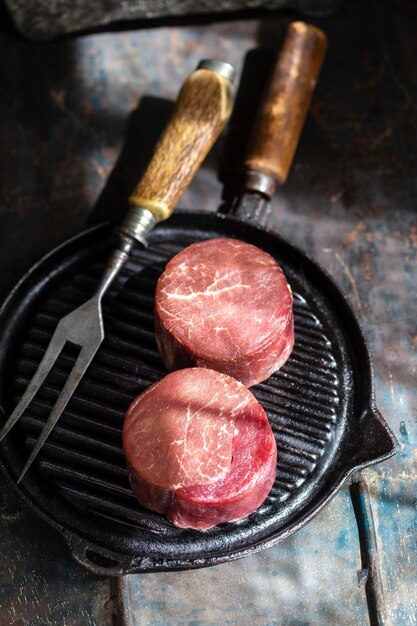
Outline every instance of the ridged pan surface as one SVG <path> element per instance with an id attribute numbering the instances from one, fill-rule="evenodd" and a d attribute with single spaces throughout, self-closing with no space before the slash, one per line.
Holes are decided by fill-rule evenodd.
<path id="1" fill-rule="evenodd" d="M 274 235 L 234 219 L 210 214 L 177 214 L 151 232 L 149 249 L 136 249 L 131 261 L 104 303 L 105 341 L 31 470 L 18 489 L 30 504 L 64 535 L 75 558 L 94 572 L 115 574 L 205 566 L 237 558 L 277 542 L 307 522 L 326 503 L 353 470 L 391 455 L 395 447 L 390 433 L 373 404 L 369 358 L 354 317 L 343 297 L 323 271 L 296 249 Z M 287 364 L 267 381 L 251 389 L 267 412 L 277 441 L 278 457 L 276 481 L 266 501 L 255 513 L 239 523 L 224 524 L 205 532 L 177 529 L 162 516 L 142 508 L 130 490 L 122 447 L 121 430 L 125 412 L 133 398 L 166 373 L 157 351 L 153 330 L 153 299 L 157 279 L 170 257 L 194 241 L 223 236 L 237 238 L 253 243 L 273 255 L 281 265 L 294 292 L 295 348 Z M 4 306 L 0 318 L 1 403 L 7 416 L 18 400 L 35 371 L 59 319 L 93 294 L 114 240 L 106 225 L 69 242 L 40 262 L 18 286 Z M 2 462 L 14 481 L 38 435 L 78 353 L 72 345 L 67 347 L 30 408 L 0 447 Z"/>

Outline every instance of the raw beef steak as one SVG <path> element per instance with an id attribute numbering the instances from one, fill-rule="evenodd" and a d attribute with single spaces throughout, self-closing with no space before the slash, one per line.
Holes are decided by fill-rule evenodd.
<path id="1" fill-rule="evenodd" d="M 257 509 L 267 496 L 275 480 L 277 451 L 275 440 L 264 410 L 250 391 L 233 378 L 206 368 L 190 368 L 171 373 L 136 398 L 127 412 L 123 428 L 123 443 L 132 488 L 143 506 L 166 515 L 174 525 L 185 528 L 207 529 L 223 522 L 242 519 Z"/>
<path id="2" fill-rule="evenodd" d="M 157 284 L 155 300 L 155 327 L 157 344 L 165 365 L 170 371 L 191 366 L 208 367 L 232 376 L 248 387 L 266 379 L 283 365 L 292 351 L 294 338 L 292 303 L 292 294 L 283 272 L 275 260 L 268 254 L 253 245 L 238 240 L 222 238 L 192 244 L 169 261 Z"/>

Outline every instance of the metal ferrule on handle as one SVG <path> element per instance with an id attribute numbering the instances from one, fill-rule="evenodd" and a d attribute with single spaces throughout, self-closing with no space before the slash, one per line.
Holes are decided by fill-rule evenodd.
<path id="1" fill-rule="evenodd" d="M 231 84 L 233 84 L 235 80 L 235 71 L 233 66 L 229 63 L 222 60 L 214 59 L 204 59 L 197 65 L 197 70 L 204 69 L 210 70 L 215 73 L 225 78 Z"/>
<path id="2" fill-rule="evenodd" d="M 245 190 L 261 193 L 269 199 L 273 197 L 277 186 L 277 182 L 274 176 L 268 173 L 257 170 L 248 169 L 245 174 L 244 186 Z"/>
<path id="3" fill-rule="evenodd" d="M 117 230 L 122 236 L 129 237 L 147 247 L 147 234 L 153 229 L 157 222 L 152 212 L 148 208 L 137 206 L 131 206 L 127 215 L 120 226 Z"/>

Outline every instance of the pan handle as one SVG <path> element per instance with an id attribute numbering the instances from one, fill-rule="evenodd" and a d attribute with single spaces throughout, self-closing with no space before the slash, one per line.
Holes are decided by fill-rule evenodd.
<path id="1" fill-rule="evenodd" d="M 326 35 L 319 29 L 303 22 L 293 22 L 288 28 L 280 55 L 271 77 L 269 85 L 262 102 L 250 138 L 245 160 L 245 169 L 253 175 L 260 174 L 271 179 L 271 185 L 282 185 L 286 180 L 302 130 L 327 47 Z"/>
<path id="2" fill-rule="evenodd" d="M 290 24 L 287 30 L 281 50 L 264 94 L 252 128 L 244 161 L 245 178 L 242 191 L 257 192 L 267 200 L 273 196 L 277 185 L 282 185 L 286 180 L 298 143 L 327 48 L 327 39 L 324 33 L 317 27 L 298 21 Z M 260 216 L 247 216 L 247 206 L 243 204 L 241 216 L 238 206 L 233 214 L 251 222 Z M 269 207 L 265 204 L 266 212 Z"/>
<path id="3" fill-rule="evenodd" d="M 234 71 L 230 64 L 220 60 L 207 60 L 201 62 L 196 70 L 186 80 L 179 93 L 175 108 L 166 128 L 156 144 L 149 163 L 129 200 L 131 207 L 119 230 L 123 233 L 142 240 L 144 214 L 149 223 L 148 230 L 156 223 L 169 218 L 196 171 L 220 134 L 230 115 L 232 107 L 232 90 Z"/>

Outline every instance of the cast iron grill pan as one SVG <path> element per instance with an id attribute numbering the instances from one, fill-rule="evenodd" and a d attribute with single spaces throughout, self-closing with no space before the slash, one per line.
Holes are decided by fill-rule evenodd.
<path id="1" fill-rule="evenodd" d="M 334 494 L 346 478 L 357 469 L 390 456 L 396 447 L 392 435 L 374 406 L 369 354 L 350 307 L 329 277 L 310 259 L 274 234 L 229 217 L 213 214 L 180 212 L 151 232 L 149 249 L 137 249 L 104 305 L 106 339 L 41 453 L 37 463 L 18 488 L 32 507 L 63 534 L 75 558 L 95 573 L 120 574 L 206 566 L 238 558 L 276 543 L 307 522 Z M 156 281 L 169 259 L 192 242 L 222 236 L 238 238 L 256 245 L 273 255 L 283 268 L 294 292 L 295 348 L 283 369 L 252 389 L 268 414 L 278 445 L 277 479 L 264 505 L 242 522 L 223 524 L 206 532 L 177 529 L 162 516 L 145 509 L 138 503 L 129 486 L 122 447 L 121 429 L 125 412 L 133 398 L 166 374 L 155 344 L 153 329 L 153 304 Z M 108 253 L 114 244 L 110 226 L 102 225 L 69 241 L 36 265 L 14 290 L 0 313 L 1 403 L 7 416 L 22 394 L 37 367 L 59 319 L 86 300 L 94 292 Z M 35 442 L 77 356 L 76 347 L 69 344 L 19 424 L 1 445 L 1 459 L 13 482 Z"/>

